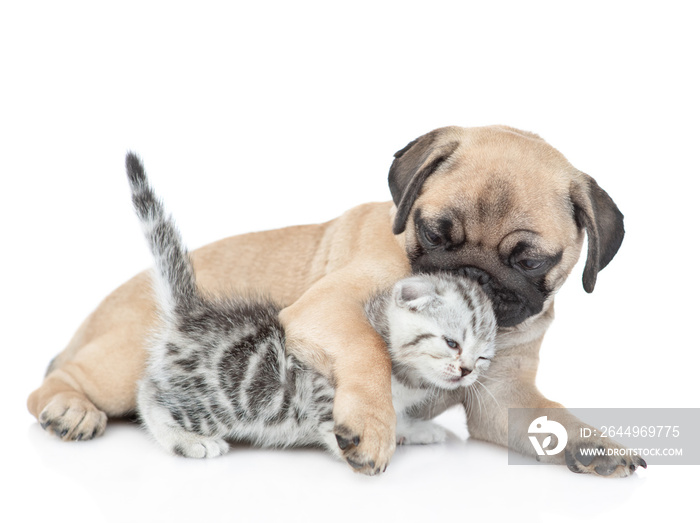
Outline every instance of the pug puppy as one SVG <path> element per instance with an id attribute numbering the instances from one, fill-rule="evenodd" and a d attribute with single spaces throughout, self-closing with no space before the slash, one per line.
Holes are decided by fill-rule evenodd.
<path id="1" fill-rule="evenodd" d="M 391 404 L 390 363 L 384 343 L 365 318 L 362 303 L 375 292 L 414 272 L 450 271 L 478 281 L 493 302 L 499 326 L 498 354 L 492 363 L 481 409 L 466 409 L 470 436 L 508 446 L 524 454 L 536 455 L 526 435 L 531 419 L 512 420 L 508 434 L 508 407 L 557 408 L 550 417 L 571 428 L 566 451 L 546 460 L 566 464 L 571 470 L 607 476 L 626 476 L 644 463 L 640 459 L 581 456 L 583 446 L 612 446 L 610 441 L 577 440 L 580 427 L 587 427 L 556 403 L 545 399 L 534 386 L 540 344 L 553 316 L 553 298 L 578 260 L 586 232 L 589 243 L 582 284 L 588 293 L 594 289 L 598 273 L 613 259 L 624 237 L 623 216 L 607 193 L 590 177 L 576 170 L 562 155 L 537 135 L 502 126 L 475 128 L 446 127 L 421 136 L 396 153 L 388 177 L 393 202 L 360 205 L 330 222 L 238 236 L 215 242 L 192 253 L 199 286 L 214 294 L 262 289 L 287 306 L 280 315 L 287 332 L 290 351 L 334 380 L 337 388 L 334 410 L 337 436 L 345 454 L 363 474 L 383 472 L 395 449 L 395 415 Z M 104 432 L 107 417 L 123 416 L 135 411 L 136 384 L 145 363 L 147 335 L 156 318 L 148 272 L 143 272 L 117 289 L 88 317 L 64 351 L 51 364 L 42 386 L 29 396 L 28 407 L 46 429 L 66 440 L 90 439 Z M 465 400 L 457 396 L 445 399 L 441 409 Z"/>
<path id="2" fill-rule="evenodd" d="M 581 438 L 583 424 L 557 403 L 544 399 L 535 386 L 539 347 L 553 316 L 554 296 L 578 261 L 585 231 L 588 235 L 588 248 L 582 286 L 589 293 L 594 290 L 598 273 L 615 257 L 624 237 L 623 215 L 608 194 L 591 177 L 576 170 L 539 136 L 507 127 L 476 130 L 445 128 L 426 134 L 396 153 L 389 175 L 389 184 L 397 210 L 393 226 L 394 234 L 404 236 L 405 251 L 413 272 L 450 271 L 478 281 L 492 300 L 499 327 L 497 357 L 483 384 L 488 392 L 481 395 L 482 408 L 467 410 L 470 436 L 501 444 L 542 461 L 565 463 L 572 471 L 607 476 L 626 476 L 647 463 L 638 456 L 585 458 L 580 451 L 586 447 L 623 448 L 606 438 Z M 527 436 L 530 421 L 544 414 L 568 428 L 568 446 L 557 456 L 537 456 Z M 511 417 L 512 431 L 508 435 L 508 407 L 542 409 L 528 413 L 517 412 Z M 464 399 L 454 398 L 444 408 Z"/>

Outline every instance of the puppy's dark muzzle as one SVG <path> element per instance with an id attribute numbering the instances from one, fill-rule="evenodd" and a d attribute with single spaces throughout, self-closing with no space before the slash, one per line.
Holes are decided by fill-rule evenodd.
<path id="1" fill-rule="evenodd" d="M 532 293 L 525 295 L 514 292 L 503 285 L 492 275 L 482 269 L 471 266 L 466 266 L 450 271 L 477 282 L 490 299 L 492 303 L 498 326 L 503 327 L 511 327 L 517 325 L 532 316 L 541 312 L 544 304 L 544 297 L 538 293 Z"/>

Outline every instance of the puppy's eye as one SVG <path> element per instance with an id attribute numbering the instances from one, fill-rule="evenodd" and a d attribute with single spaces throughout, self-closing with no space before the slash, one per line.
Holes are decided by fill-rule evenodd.
<path id="1" fill-rule="evenodd" d="M 431 246 L 436 246 L 440 245 L 443 241 L 442 237 L 438 233 L 426 228 L 422 229 L 423 236 L 427 244 Z"/>
<path id="2" fill-rule="evenodd" d="M 541 260 L 531 259 L 524 259 L 517 262 L 519 266 L 526 270 L 535 270 L 543 266 L 545 262 Z"/>
<path id="3" fill-rule="evenodd" d="M 445 338 L 445 341 L 448 346 L 453 349 L 457 349 L 459 346 L 459 344 L 455 341 L 451 339 L 447 338 Z"/>

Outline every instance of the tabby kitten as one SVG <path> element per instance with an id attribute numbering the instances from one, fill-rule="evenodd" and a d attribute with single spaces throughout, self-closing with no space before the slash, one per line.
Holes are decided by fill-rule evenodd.
<path id="1" fill-rule="evenodd" d="M 228 451 L 227 440 L 244 440 L 259 446 L 321 445 L 357 469 L 364 467 L 352 450 L 358 442 L 335 433 L 333 417 L 334 383 L 285 352 L 285 331 L 277 316 L 282 307 L 267 299 L 235 296 L 223 299 L 210 297 L 197 288 L 194 270 L 179 233 L 152 190 L 139 158 L 129 153 L 126 163 L 134 206 L 155 259 L 154 284 L 161 320 L 153 339 L 147 368 L 139 384 L 138 409 L 143 422 L 154 438 L 169 451 L 187 457 L 215 457 Z M 413 276 L 400 281 L 391 289 L 377 294 L 365 305 L 368 318 L 387 343 L 393 364 L 392 392 L 397 418 L 397 439 L 399 443 L 429 443 L 445 440 L 444 430 L 432 422 L 410 418 L 409 410 L 434 400 L 442 391 L 471 386 L 488 367 L 494 354 L 495 320 L 489 301 L 474 282 L 446 274 Z"/>

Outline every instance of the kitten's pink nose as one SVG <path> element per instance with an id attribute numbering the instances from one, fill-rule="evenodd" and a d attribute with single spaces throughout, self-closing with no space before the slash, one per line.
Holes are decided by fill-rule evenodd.
<path id="1" fill-rule="evenodd" d="M 460 367 L 461 375 L 463 377 L 469 375 L 472 371 L 471 369 L 464 367 Z"/>

